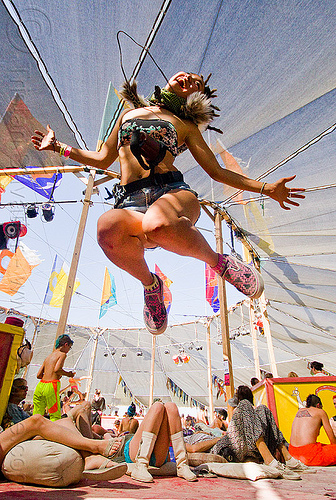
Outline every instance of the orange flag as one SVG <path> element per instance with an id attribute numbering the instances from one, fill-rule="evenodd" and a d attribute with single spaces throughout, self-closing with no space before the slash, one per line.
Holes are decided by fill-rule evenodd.
<path id="1" fill-rule="evenodd" d="M 21 242 L 20 245 L 11 259 L 7 267 L 6 271 L 0 284 L 0 290 L 12 296 L 16 294 L 20 287 L 25 283 L 32 273 L 32 269 L 41 263 L 41 261 L 34 251 L 29 249 L 29 248 Z"/>

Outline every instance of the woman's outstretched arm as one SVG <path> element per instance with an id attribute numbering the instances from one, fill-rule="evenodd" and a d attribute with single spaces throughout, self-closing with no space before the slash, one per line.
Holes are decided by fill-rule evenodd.
<path id="1" fill-rule="evenodd" d="M 84 165 L 87 165 L 106 170 L 118 157 L 117 143 L 118 139 L 118 131 L 122 118 L 125 113 L 124 111 L 118 119 L 116 124 L 107 140 L 103 145 L 99 152 L 95 151 L 84 150 L 72 147 L 70 154 L 68 157 L 75 161 Z M 35 130 L 31 140 L 36 150 L 40 151 L 44 151 L 48 150 L 56 153 L 60 153 L 62 144 L 56 139 L 54 131 L 47 124 L 47 134 L 37 130 Z"/>
<path id="2" fill-rule="evenodd" d="M 283 204 L 286 203 L 295 206 L 299 206 L 298 202 L 293 200 L 293 198 L 300 199 L 306 198 L 302 193 L 306 190 L 302 188 L 289 188 L 286 184 L 294 179 L 296 175 L 280 179 L 273 183 L 265 183 L 251 179 L 240 174 L 223 168 L 220 166 L 215 156 L 206 143 L 198 129 L 195 125 L 190 124 L 190 130 L 185 141 L 191 153 L 199 165 L 208 173 L 210 177 L 217 181 L 235 188 L 253 192 L 260 193 L 261 189 L 263 193 L 278 202 L 283 209 L 288 210 L 291 208 Z"/>

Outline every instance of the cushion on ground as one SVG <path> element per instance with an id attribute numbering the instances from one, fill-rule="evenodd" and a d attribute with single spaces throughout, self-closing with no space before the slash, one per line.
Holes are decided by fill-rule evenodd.
<path id="1" fill-rule="evenodd" d="M 188 462 L 189 466 L 194 467 L 195 467 L 202 464 L 210 462 L 223 463 L 227 463 L 227 460 L 221 456 L 220 455 L 202 452 L 197 452 L 193 453 L 188 453 Z"/>
<path id="2" fill-rule="evenodd" d="M 54 487 L 64 487 L 78 482 L 81 480 L 84 467 L 84 461 L 80 454 L 75 450 L 64 445 L 44 440 L 32 440 L 18 444 L 7 453 L 2 465 L 2 472 L 7 479 L 20 483 L 26 483 Z"/>
<path id="3" fill-rule="evenodd" d="M 210 462 L 206 464 L 210 472 L 217 474 L 218 476 L 229 477 L 237 479 L 248 479 L 254 481 L 260 479 L 281 477 L 281 473 L 277 471 L 271 471 L 269 467 L 259 464 L 251 462 L 245 463 L 216 463 Z"/>

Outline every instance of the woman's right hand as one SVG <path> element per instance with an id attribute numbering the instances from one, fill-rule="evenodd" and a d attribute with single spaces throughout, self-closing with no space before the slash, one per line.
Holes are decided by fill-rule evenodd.
<path id="1" fill-rule="evenodd" d="M 35 136 L 34 134 L 31 138 L 31 141 L 36 149 L 40 151 L 46 150 L 50 150 L 55 151 L 55 143 L 56 141 L 55 136 L 55 132 L 51 129 L 49 125 L 47 125 L 47 134 L 44 134 L 44 133 L 37 130 L 34 131 Z"/>

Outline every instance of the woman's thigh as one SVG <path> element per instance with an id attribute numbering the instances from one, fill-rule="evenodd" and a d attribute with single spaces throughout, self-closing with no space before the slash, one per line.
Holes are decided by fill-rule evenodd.
<path id="1" fill-rule="evenodd" d="M 189 219 L 193 226 L 199 218 L 200 212 L 200 205 L 198 200 L 194 194 L 186 190 L 177 190 L 175 191 L 171 191 L 163 195 L 151 205 L 144 216 L 143 223 L 146 223 L 149 219 L 153 219 L 160 223 L 174 222 L 178 217 L 185 217 Z"/>

